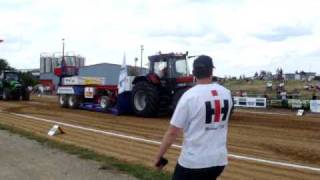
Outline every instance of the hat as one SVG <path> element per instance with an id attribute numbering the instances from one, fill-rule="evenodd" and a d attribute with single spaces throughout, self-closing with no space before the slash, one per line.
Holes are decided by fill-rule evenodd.
<path id="1" fill-rule="evenodd" d="M 203 67 L 204 68 L 214 68 L 213 62 L 211 57 L 205 55 L 201 55 L 199 56 L 195 59 L 193 64 L 193 68 L 199 68 L 197 67 L 201 68 Z"/>

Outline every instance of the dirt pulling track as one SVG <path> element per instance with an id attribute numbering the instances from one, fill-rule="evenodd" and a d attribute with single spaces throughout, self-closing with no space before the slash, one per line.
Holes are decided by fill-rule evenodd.
<path id="1" fill-rule="evenodd" d="M 238 110 L 234 114 L 230 122 L 229 128 L 228 147 L 230 155 L 229 165 L 220 179 L 291 179 L 320 179 L 320 115 L 316 115 L 308 114 L 302 117 L 296 117 L 294 112 L 287 111 L 285 115 L 276 113 L 267 113 L 244 110 Z M 56 98 L 42 97 L 43 98 L 33 97 L 32 101 L 28 102 L 8 102 L 0 101 L 0 123 L 12 126 L 36 133 L 38 135 L 50 138 L 46 134 L 53 124 L 62 123 L 61 126 L 66 133 L 52 138 L 53 140 L 73 144 L 94 150 L 99 153 L 105 154 L 125 161 L 142 164 L 148 166 L 152 166 L 152 161 L 154 156 L 158 150 L 159 144 L 166 129 L 169 123 L 168 118 L 146 119 L 128 116 L 116 116 L 108 114 L 92 112 L 81 110 L 63 109 L 59 107 L 56 102 Z M 180 151 L 181 137 L 166 156 L 170 162 L 166 170 L 172 171 Z"/>

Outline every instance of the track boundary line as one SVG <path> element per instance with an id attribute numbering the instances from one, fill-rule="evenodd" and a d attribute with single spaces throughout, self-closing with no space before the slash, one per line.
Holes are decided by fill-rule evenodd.
<path id="1" fill-rule="evenodd" d="M 159 141 L 151 140 L 147 139 L 123 134 L 100 130 L 92 128 L 89 128 L 77 125 L 70 124 L 57 121 L 32 116 L 23 114 L 15 113 L 9 113 L 9 114 L 30 119 L 56 124 L 62 125 L 64 126 L 82 130 L 89 131 L 101 134 L 113 136 L 132 140 L 149 143 L 159 145 L 162 143 Z M 229 153 L 228 156 L 232 158 L 243 160 L 251 161 L 268 164 L 273 165 L 283 166 L 283 167 L 299 169 L 303 169 L 307 170 L 320 172 L 320 168 L 314 167 L 295 164 L 269 160 L 263 159 L 244 156 L 232 154 Z M 172 144 L 172 148 L 173 147 L 180 149 L 181 149 L 182 145 Z"/>
<path id="2" fill-rule="evenodd" d="M 234 111 L 237 112 L 245 113 L 254 114 L 263 114 L 272 115 L 276 115 L 287 116 L 292 115 L 294 114 L 282 113 L 268 112 L 255 111 L 251 111 L 243 110 L 245 111 L 241 110 L 240 111 L 238 110 Z"/>

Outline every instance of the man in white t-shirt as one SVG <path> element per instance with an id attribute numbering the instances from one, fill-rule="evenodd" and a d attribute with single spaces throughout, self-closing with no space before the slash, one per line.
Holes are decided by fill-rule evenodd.
<path id="1" fill-rule="evenodd" d="M 197 80 L 197 85 L 185 92 L 179 101 L 171 120 L 170 125 L 164 136 L 161 146 L 154 163 L 157 168 L 162 169 L 158 166 L 160 160 L 175 140 L 181 131 L 183 131 L 184 137 L 181 153 L 173 175 L 173 180 L 212 180 L 217 178 L 222 172 L 228 161 L 227 154 L 227 137 L 228 123 L 233 105 L 231 94 L 229 90 L 218 84 L 212 82 L 212 72 L 214 67 L 212 60 L 209 56 L 202 55 L 196 58 L 193 64 L 193 74 Z"/>

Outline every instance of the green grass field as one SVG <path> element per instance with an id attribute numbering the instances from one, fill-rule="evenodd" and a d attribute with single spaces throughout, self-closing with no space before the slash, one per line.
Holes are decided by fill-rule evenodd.
<path id="1" fill-rule="evenodd" d="M 280 83 L 276 81 L 272 81 L 273 85 L 272 90 L 266 90 L 266 85 L 268 81 L 260 80 L 247 81 L 243 80 L 227 80 L 222 84 L 226 87 L 231 90 L 234 95 L 237 91 L 241 91 L 247 92 L 248 96 L 262 96 L 266 94 L 270 97 L 275 98 L 276 96 L 276 86 Z M 314 91 L 319 98 L 320 94 L 319 90 L 313 89 L 309 90 L 305 90 L 304 87 L 307 83 L 303 81 L 290 80 L 285 82 L 285 90 L 286 90 L 288 94 L 292 93 L 296 90 L 298 91 L 301 99 L 311 99 L 313 92 L 314 94 Z M 315 87 L 316 86 L 318 82 L 317 81 L 313 81 L 309 83 Z"/>

